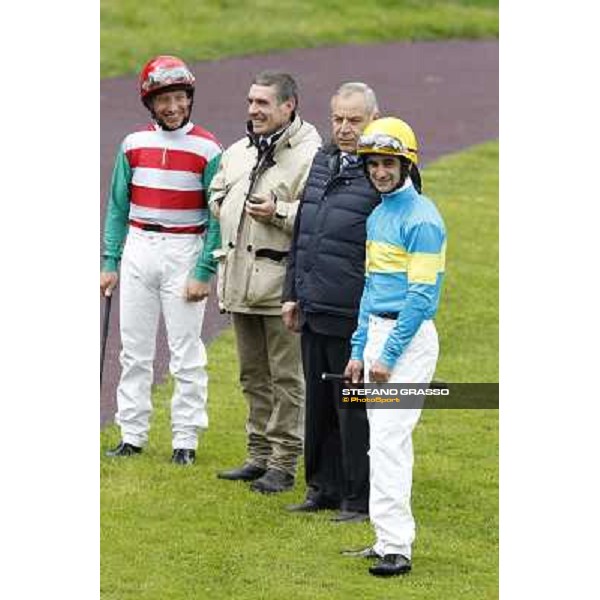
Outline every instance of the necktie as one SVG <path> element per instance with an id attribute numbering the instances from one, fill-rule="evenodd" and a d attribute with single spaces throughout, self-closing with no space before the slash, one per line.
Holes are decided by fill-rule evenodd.
<path id="1" fill-rule="evenodd" d="M 344 154 L 341 156 L 340 167 L 340 172 L 344 171 L 356 164 L 358 160 L 358 156 L 351 154 Z"/>

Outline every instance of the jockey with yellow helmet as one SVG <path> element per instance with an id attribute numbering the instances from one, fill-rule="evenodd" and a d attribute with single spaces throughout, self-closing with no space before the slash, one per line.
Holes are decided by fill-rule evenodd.
<path id="1" fill-rule="evenodd" d="M 358 154 L 363 157 L 365 171 L 371 183 L 381 195 L 382 202 L 367 219 L 366 264 L 366 279 L 360 306 L 358 326 L 352 338 L 352 354 L 344 374 L 353 382 L 382 383 L 429 384 L 434 375 L 439 351 L 437 332 L 433 320 L 438 306 L 445 264 L 446 233 L 443 220 L 433 202 L 416 189 L 418 154 L 418 143 L 412 128 L 400 119 L 389 117 L 373 121 L 365 129 L 358 143 Z M 420 417 L 421 408 L 371 408 L 367 405 L 370 430 L 371 490 L 369 512 L 377 539 L 373 546 L 354 553 L 361 556 L 379 557 L 379 561 L 369 569 L 374 576 L 398 575 L 411 570 L 411 547 L 416 535 L 410 500 L 413 461 L 412 432 Z"/>

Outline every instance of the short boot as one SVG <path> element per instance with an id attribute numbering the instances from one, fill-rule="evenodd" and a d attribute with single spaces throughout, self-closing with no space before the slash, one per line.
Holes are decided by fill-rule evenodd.
<path id="1" fill-rule="evenodd" d="M 234 469 L 218 473 L 217 476 L 219 479 L 247 481 L 253 481 L 258 479 L 264 475 L 266 471 L 266 469 L 247 463 L 241 467 Z"/>
<path id="2" fill-rule="evenodd" d="M 106 451 L 105 456 L 110 457 L 127 457 L 135 455 L 142 453 L 142 448 L 125 442 L 121 440 L 117 446 L 114 449 Z"/>
<path id="3" fill-rule="evenodd" d="M 264 493 L 277 493 L 286 491 L 292 489 L 294 485 L 294 476 L 281 470 L 272 468 L 267 470 L 265 474 L 251 484 L 251 490 L 254 491 Z"/>
<path id="4" fill-rule="evenodd" d="M 412 567 L 410 559 L 401 554 L 386 554 L 375 564 L 369 568 L 369 572 L 373 575 L 386 577 L 387 576 L 395 576 L 407 573 L 411 570 Z"/>
<path id="5" fill-rule="evenodd" d="M 191 449 L 174 449 L 171 460 L 172 463 L 180 465 L 193 465 L 195 462 L 196 454 L 195 450 Z"/>

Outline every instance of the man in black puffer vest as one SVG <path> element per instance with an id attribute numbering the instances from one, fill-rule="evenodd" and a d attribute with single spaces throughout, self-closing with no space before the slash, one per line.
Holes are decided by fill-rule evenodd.
<path id="1" fill-rule="evenodd" d="M 347 83 L 340 87 L 331 100 L 331 112 L 333 144 L 320 150 L 314 158 L 297 215 L 283 293 L 282 317 L 289 329 L 301 332 L 302 354 L 306 386 L 305 421 L 305 473 L 308 490 L 304 503 L 288 507 L 290 511 L 312 512 L 339 507 L 340 511 L 332 520 L 339 522 L 356 522 L 368 519 L 369 485 L 369 428 L 364 404 L 340 410 L 341 382 L 321 381 L 322 372 L 343 373 L 350 355 L 350 338 L 355 328 L 364 281 L 366 219 L 379 202 L 379 195 L 368 182 L 356 153 L 357 140 L 369 122 L 379 116 L 374 92 L 363 83 Z"/>

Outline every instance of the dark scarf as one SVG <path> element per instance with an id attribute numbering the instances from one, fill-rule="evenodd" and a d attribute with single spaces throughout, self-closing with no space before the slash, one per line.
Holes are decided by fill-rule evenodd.
<path id="1" fill-rule="evenodd" d="M 249 145 L 257 147 L 259 160 L 268 150 L 272 157 L 272 155 L 277 142 L 294 121 L 296 117 L 295 113 L 292 113 L 291 120 L 278 130 L 272 133 L 265 135 L 255 134 L 250 119 L 246 124 L 246 134 L 249 139 Z"/>

